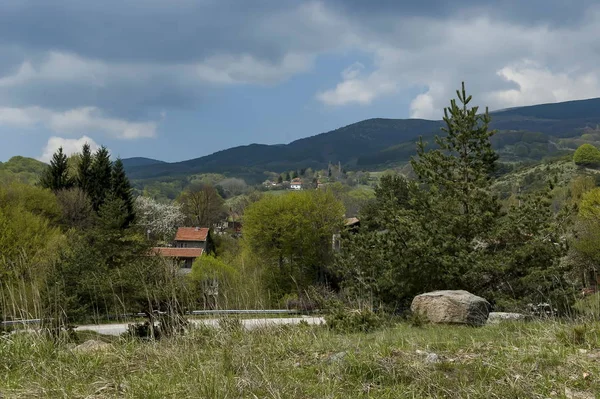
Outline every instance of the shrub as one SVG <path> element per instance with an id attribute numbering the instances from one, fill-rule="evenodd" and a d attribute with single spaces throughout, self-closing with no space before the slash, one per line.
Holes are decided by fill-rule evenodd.
<path id="1" fill-rule="evenodd" d="M 371 332 L 384 326 L 384 319 L 369 309 L 350 309 L 341 307 L 331 311 L 329 314 L 325 315 L 325 320 L 329 329 L 341 333 Z"/>
<path id="2" fill-rule="evenodd" d="M 580 146 L 575 152 L 573 158 L 574 163 L 579 166 L 592 167 L 596 167 L 600 166 L 600 151 L 595 146 L 586 143 Z"/>

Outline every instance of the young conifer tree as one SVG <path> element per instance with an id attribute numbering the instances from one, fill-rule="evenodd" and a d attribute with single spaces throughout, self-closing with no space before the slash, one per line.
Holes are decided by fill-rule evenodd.
<path id="1" fill-rule="evenodd" d="M 123 226 L 125 228 L 129 226 L 135 219 L 134 204 L 130 182 L 125 173 L 122 160 L 119 158 L 113 163 L 111 178 L 111 197 L 119 199 L 123 201 L 124 209 L 126 213 Z"/>
<path id="2" fill-rule="evenodd" d="M 102 146 L 95 153 L 90 172 L 90 189 L 92 205 L 97 213 L 107 197 L 110 194 L 111 188 L 112 162 L 110 160 L 110 155 L 106 147 Z"/>
<path id="3" fill-rule="evenodd" d="M 91 192 L 92 172 L 92 168 L 93 158 L 91 152 L 90 146 L 87 142 L 82 146 L 82 151 L 80 161 L 77 168 L 78 175 L 76 181 L 79 188 L 89 196 L 91 197 L 93 193 Z"/>
<path id="4" fill-rule="evenodd" d="M 42 187 L 50 189 L 54 191 L 58 191 L 63 189 L 67 189 L 73 186 L 73 182 L 68 173 L 68 160 L 66 154 L 65 155 L 61 146 L 55 153 L 54 153 L 49 165 L 40 179 L 40 184 Z"/>
<path id="5" fill-rule="evenodd" d="M 467 95 L 463 81 L 461 90 L 457 90 L 458 104 L 456 99 L 452 99 L 449 107 L 444 109 L 444 119 L 445 125 L 442 129 L 446 134 L 435 139 L 438 148 L 427 151 L 422 140 L 418 142 L 417 157 L 411 160 L 411 164 L 422 186 L 427 187 L 429 196 L 438 196 L 446 202 L 454 200 L 454 205 L 446 209 L 453 213 L 455 233 L 459 238 L 469 242 L 493 225 L 500 212 L 500 207 L 496 196 L 492 195 L 490 188 L 495 167 L 498 156 L 492 148 L 490 139 L 496 132 L 489 129 L 490 117 L 487 109 L 480 115 L 478 106 L 468 107 L 473 96 Z"/>

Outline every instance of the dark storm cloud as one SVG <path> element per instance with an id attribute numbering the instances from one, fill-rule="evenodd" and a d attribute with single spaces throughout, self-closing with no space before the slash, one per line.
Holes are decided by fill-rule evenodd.
<path id="1" fill-rule="evenodd" d="M 52 1 L 42 0 L 20 1 L 6 1 L 0 4 L 0 43 L 8 45 L 19 45 L 34 51 L 54 50 L 72 52 L 84 57 L 111 61 L 174 62 L 190 62 L 223 52 L 239 53 L 248 51 L 261 58 L 276 59 L 284 54 L 287 43 L 282 42 L 281 37 L 265 35 L 270 30 L 262 23 L 267 23 L 272 15 L 286 12 L 290 6 L 297 6 L 298 2 L 286 1 L 208 1 L 106 0 L 100 1 L 58 0 Z"/>
<path id="2" fill-rule="evenodd" d="M 377 1 L 355 0 L 302 1 L 298 0 L 108 0 L 94 1 L 72 0 L 4 0 L 0 7 L 0 107 L 22 108 L 35 106 L 60 112 L 79 107 L 96 107 L 106 115 L 127 120 L 140 120 L 162 108 L 192 108 L 223 85 L 246 84 L 271 85 L 311 69 L 315 57 L 324 53 L 356 51 L 373 56 L 374 72 L 366 77 L 367 72 L 322 89 L 319 99 L 328 104 L 370 103 L 373 99 L 411 85 L 429 88 L 428 94 L 417 102 L 422 108 L 437 112 L 439 98 L 447 98 L 449 88 L 468 75 L 475 87 L 486 87 L 488 91 L 516 89 L 549 71 L 560 73 L 576 58 L 575 70 L 585 77 L 597 63 L 594 23 L 587 22 L 594 1 L 522 0 L 485 1 L 465 0 Z M 507 101 L 518 102 L 521 98 L 503 94 L 495 97 L 500 105 Z M 596 87 L 582 79 L 580 87 Z M 520 64 L 530 57 L 536 65 Z M 577 33 L 579 25 L 588 30 Z"/>
<path id="3" fill-rule="evenodd" d="M 452 1 L 440 0 L 400 1 L 388 0 L 371 1 L 355 0 L 333 0 L 333 4 L 350 15 L 368 18 L 372 16 L 392 16 L 442 18 L 472 16 L 476 14 L 486 13 L 494 18 L 529 26 L 533 24 L 548 24 L 558 26 L 578 24 L 584 18 L 589 7 L 597 4 L 597 0 L 499 0 L 495 1 L 483 0 L 458 0 Z"/>

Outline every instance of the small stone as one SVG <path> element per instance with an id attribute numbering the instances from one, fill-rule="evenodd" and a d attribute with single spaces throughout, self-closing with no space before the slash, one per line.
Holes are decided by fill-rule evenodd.
<path id="1" fill-rule="evenodd" d="M 516 321 L 520 320 L 521 321 L 526 320 L 526 316 L 520 313 L 498 312 L 490 312 L 488 316 L 487 324 L 497 324 L 506 321 Z"/>
<path id="2" fill-rule="evenodd" d="M 343 351 L 345 352 L 339 352 L 332 355 L 328 358 L 328 362 L 333 363 L 331 362 L 336 362 L 342 360 L 347 354 L 347 352 Z"/>
<path id="3" fill-rule="evenodd" d="M 105 342 L 97 340 L 88 340 L 72 349 L 74 350 L 72 351 L 81 352 L 90 352 L 108 349 L 111 345 Z"/>
<path id="4" fill-rule="evenodd" d="M 435 353 L 429 353 L 426 358 L 425 361 L 427 363 L 437 363 L 440 361 L 439 356 Z"/>

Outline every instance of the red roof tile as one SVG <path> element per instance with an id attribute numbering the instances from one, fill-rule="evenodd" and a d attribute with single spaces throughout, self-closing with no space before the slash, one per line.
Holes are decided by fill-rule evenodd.
<path id="1" fill-rule="evenodd" d="M 201 256 L 203 252 L 203 248 L 183 248 L 161 247 L 154 247 L 151 251 L 155 254 L 166 257 L 187 258 L 196 258 Z"/>
<path id="2" fill-rule="evenodd" d="M 209 228 L 187 227 L 179 227 L 176 234 L 175 241 L 206 241 L 209 230 Z"/>

